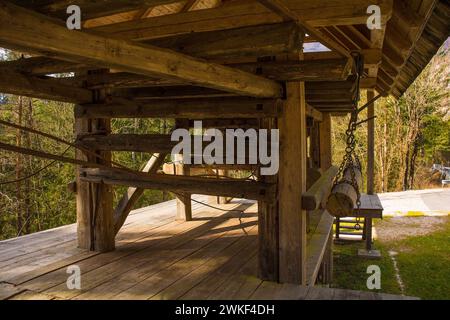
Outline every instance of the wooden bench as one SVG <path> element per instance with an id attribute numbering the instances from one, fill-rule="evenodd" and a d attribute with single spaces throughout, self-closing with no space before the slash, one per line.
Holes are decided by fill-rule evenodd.
<path id="1" fill-rule="evenodd" d="M 371 195 L 365 194 L 361 194 L 361 204 L 359 212 L 355 207 L 352 214 L 347 217 L 364 218 L 365 220 L 364 226 L 365 230 L 364 231 L 366 243 L 366 250 L 371 252 L 372 248 L 372 219 L 377 218 L 382 219 L 383 208 L 380 200 L 377 194 Z M 336 223 L 339 224 L 339 218 L 336 218 Z M 336 231 L 338 232 L 339 226 L 337 225 Z M 339 234 L 336 235 L 339 236 Z"/>

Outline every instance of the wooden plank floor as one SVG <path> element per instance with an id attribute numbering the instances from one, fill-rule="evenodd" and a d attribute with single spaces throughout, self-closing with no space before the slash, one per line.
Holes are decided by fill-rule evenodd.
<path id="1" fill-rule="evenodd" d="M 18 238 L 0 242 L 0 299 L 36 300 L 56 299 L 281 299 L 402 299 L 402 297 L 344 290 L 271 283 L 262 281 L 256 277 L 257 255 L 257 207 L 253 202 L 236 200 L 229 204 L 221 205 L 223 212 L 193 202 L 194 220 L 189 222 L 175 221 L 176 203 L 171 201 L 134 211 L 129 217 L 117 237 L 117 249 L 113 252 L 101 254 L 90 252 L 76 248 L 76 230 L 74 225 L 67 226 Z M 68 290 L 66 283 L 68 278 L 67 267 L 75 264 L 81 268 L 81 290 Z M 196 196 L 197 200 L 206 201 L 206 197 Z"/>

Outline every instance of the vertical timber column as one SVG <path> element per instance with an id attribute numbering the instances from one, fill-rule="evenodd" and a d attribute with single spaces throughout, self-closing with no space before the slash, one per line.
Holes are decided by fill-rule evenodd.
<path id="1" fill-rule="evenodd" d="M 217 199 L 217 204 L 226 204 L 228 203 L 230 199 L 227 197 L 218 196 Z M 220 180 L 223 176 L 227 176 L 228 174 L 228 170 L 220 169 L 218 169 L 217 172 L 218 177 Z"/>
<path id="2" fill-rule="evenodd" d="M 374 119 L 368 120 L 368 131 L 367 135 L 368 139 L 367 144 L 368 151 L 367 166 L 367 194 L 374 194 L 374 129 L 375 124 Z M 368 118 L 374 117 L 374 103 L 370 104 L 367 109 L 368 111 Z M 367 100 L 369 101 L 374 98 L 374 90 L 367 90 Z"/>
<path id="3" fill-rule="evenodd" d="M 320 168 L 320 136 L 319 138 L 320 132 L 320 123 L 316 121 L 313 120 L 312 126 L 310 132 L 311 132 L 310 137 L 310 155 L 312 163 L 312 168 Z"/>
<path id="4" fill-rule="evenodd" d="M 258 277 L 263 280 L 279 282 L 279 230 L 278 203 L 276 198 L 273 199 L 261 201 L 263 200 L 258 201 Z M 274 118 L 266 118 L 260 120 L 260 129 L 264 129 L 268 130 L 268 142 L 271 142 L 271 129 L 277 129 L 277 120 Z M 277 175 L 265 176 L 259 174 L 259 181 L 271 184 L 277 184 Z M 270 145 L 269 145 L 267 150 L 271 150 Z"/>
<path id="5" fill-rule="evenodd" d="M 320 151 L 320 168 L 324 171 L 328 169 L 332 166 L 332 149 L 331 128 L 332 130 L 331 123 L 331 113 L 323 113 L 323 121 L 319 125 L 319 129 Z"/>
<path id="6" fill-rule="evenodd" d="M 375 124 L 374 119 L 368 120 L 367 145 L 368 150 L 367 155 L 367 194 L 371 195 L 374 194 L 374 129 Z M 366 218 L 364 226 L 366 230 L 365 229 L 366 250 L 369 251 L 372 249 L 372 218 Z M 371 119 L 374 115 L 374 102 L 368 106 L 367 111 L 368 112 L 367 117 Z M 367 90 L 367 101 L 373 100 L 374 96 L 374 90 Z"/>
<path id="7" fill-rule="evenodd" d="M 191 221 L 192 219 L 192 207 L 191 194 L 189 193 L 182 193 L 184 194 L 177 195 L 176 200 L 177 198 L 176 204 L 177 202 L 177 213 L 176 220 L 187 221 Z M 190 167 L 187 165 L 183 164 L 175 167 L 180 169 L 180 172 L 175 173 L 177 174 L 190 176 Z"/>
<path id="8" fill-rule="evenodd" d="M 280 166 L 278 182 L 279 234 L 279 281 L 283 283 L 306 284 L 306 211 L 301 208 L 301 196 L 306 190 L 306 169 L 307 147 L 305 87 L 303 82 L 288 82 L 286 86 L 286 99 L 281 116 L 279 118 L 278 125 L 280 132 Z"/>
<path id="9" fill-rule="evenodd" d="M 79 247 L 94 251 L 105 252 L 111 251 L 115 249 L 115 232 L 113 214 L 113 193 L 111 185 L 81 182 L 79 178 L 79 172 L 80 168 L 78 168 L 77 181 L 78 185 L 77 202 L 77 211 L 78 243 Z M 111 133 L 111 119 L 77 119 L 75 125 L 77 138 L 81 135 L 85 134 L 102 135 L 107 135 Z M 99 159 L 95 156 L 77 151 L 77 158 L 92 162 L 96 162 L 108 165 L 111 160 L 111 151 L 101 152 L 95 150 L 91 150 L 103 158 Z M 93 91 L 93 103 L 100 103 L 104 101 L 106 97 L 106 91 L 103 89 Z M 105 70 L 100 70 L 95 72 L 105 72 Z"/>
<path id="10" fill-rule="evenodd" d="M 176 220 L 187 221 L 192 221 L 192 208 L 191 193 L 183 193 L 176 196 L 177 209 Z M 183 162 L 180 164 L 176 163 L 175 165 L 176 171 L 176 175 L 185 175 L 190 176 L 190 167 Z M 176 119 L 176 128 L 184 128 L 189 129 L 189 121 L 182 119 Z M 178 155 L 176 160 L 185 160 L 181 157 L 183 155 Z"/>

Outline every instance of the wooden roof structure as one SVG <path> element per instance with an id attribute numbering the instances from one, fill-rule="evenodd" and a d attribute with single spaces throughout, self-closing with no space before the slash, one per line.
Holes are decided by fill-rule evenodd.
<path id="1" fill-rule="evenodd" d="M 83 31 L 167 48 L 215 62 L 237 64 L 246 71 L 255 72 L 276 80 L 284 80 L 280 73 L 288 74 L 285 66 L 283 70 L 272 68 L 266 63 L 264 67 L 252 62 L 254 57 L 269 56 L 285 52 L 294 52 L 301 49 L 301 40 L 295 36 L 294 26 L 283 25 L 283 21 L 298 20 L 306 33 L 311 33 L 303 42 L 321 42 L 333 51 L 305 53 L 304 60 L 316 63 L 297 66 L 297 80 L 307 80 L 311 93 L 307 100 L 312 106 L 324 111 L 346 111 L 354 96 L 354 92 L 341 91 L 339 99 L 328 90 L 337 86 L 331 82 L 339 80 L 343 90 L 354 89 L 355 83 L 346 78 L 351 74 L 351 65 L 336 61 L 352 52 L 360 52 L 364 58 L 364 74 L 361 80 L 361 88 L 373 88 L 383 94 L 391 94 L 398 97 L 407 89 L 447 37 L 449 28 L 449 7 L 447 1 L 421 0 L 408 1 L 398 0 L 380 0 L 376 1 L 356 0 L 324 1 L 274 1 L 289 10 L 287 14 L 266 6 L 268 1 L 203 0 L 199 1 L 152 0 L 142 1 L 64 1 L 35 0 L 27 1 L 10 1 L 30 11 L 26 13 L 38 12 L 50 17 L 49 23 L 63 23 L 67 17 L 66 9 L 69 4 L 78 4 L 82 9 Z M 50 67 L 47 71 L 55 73 L 79 70 L 86 59 L 72 59 L 59 50 L 47 52 L 45 46 L 31 48 L 16 46 L 19 44 L 2 39 L 3 46 L 39 55 L 35 61 L 22 61 L 13 67 L 22 72 L 32 68 Z M 246 51 L 235 52 L 237 48 L 243 49 L 237 35 L 246 31 L 250 32 L 240 39 L 269 30 L 266 38 L 279 39 L 279 43 L 271 43 L 264 39 L 254 39 L 261 42 L 250 44 Z M 381 8 L 382 26 L 381 30 L 369 30 L 365 25 L 368 18 L 367 7 L 373 3 Z M 234 42 L 234 52 L 217 44 L 227 38 Z M 8 23 L 8 16 L 3 16 L 2 32 L 15 27 Z M 271 96 L 279 95 L 279 88 L 272 88 Z M 55 59 L 61 59 L 77 63 L 67 64 Z M 248 88 L 246 94 L 259 95 Z M 13 11 L 10 19 L 20 18 Z M 46 70 L 40 70 L 35 74 L 42 76 Z M 319 69 L 323 73 L 326 69 L 330 74 L 317 74 Z M 103 60 L 105 67 L 112 67 L 110 63 Z M 189 79 L 183 79 L 182 84 L 189 84 Z M 5 2 L 2 10 L 9 8 Z M 126 72 L 137 71 L 126 68 Z M 120 65 L 113 66 L 120 70 Z"/>
<path id="2" fill-rule="evenodd" d="M 0 143 L 1 149 L 78 164 L 76 184 L 78 247 L 103 252 L 115 250 L 115 238 L 136 201 L 146 188 L 175 192 L 178 199 L 178 215 L 185 220 L 192 220 L 191 195 L 198 194 L 258 200 L 258 276 L 264 280 L 314 285 L 319 278 L 329 283 L 332 275 L 332 217 L 322 208 L 331 189 L 336 170 L 331 160 L 331 115 L 352 112 L 357 106 L 361 89 L 368 89 L 368 116 L 373 115 L 374 91 L 399 98 L 424 68 L 450 34 L 450 4 L 444 0 L 95 0 L 0 0 L 0 46 L 25 53 L 24 58 L 0 63 L 0 92 L 73 103 L 75 107 L 76 160 Z M 176 128 L 192 128 L 192 120 L 203 120 L 206 128 L 237 128 L 278 129 L 280 138 L 280 169 L 275 175 L 265 176 L 258 171 L 257 179 L 240 180 L 227 177 L 219 180 L 192 175 L 197 168 L 180 164 L 171 175 L 158 172 L 172 146 L 170 135 L 127 135 L 111 134 L 111 118 L 170 118 L 176 120 Z M 130 172 L 113 166 L 111 154 L 117 151 L 134 151 L 158 154 L 149 161 L 142 172 Z M 81 8 L 83 23 L 82 30 L 68 30 L 66 8 L 74 3 Z M 367 26 L 369 6 L 379 7 L 381 28 L 370 30 Z M 118 185 L 130 187 L 116 208 L 112 207 L 112 187 Z M 248 170 L 254 168 L 246 164 L 216 166 L 213 170 Z M 369 159 L 373 159 L 373 116 L 369 128 Z M 308 217 L 316 219 L 316 231 L 311 237 L 307 237 Z M 309 190 L 313 205 L 307 207 L 303 197 Z M 319 172 L 314 180 L 309 169 Z"/>

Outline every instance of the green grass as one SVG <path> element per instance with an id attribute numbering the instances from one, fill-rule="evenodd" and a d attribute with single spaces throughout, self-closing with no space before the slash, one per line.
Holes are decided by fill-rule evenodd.
<path id="1" fill-rule="evenodd" d="M 354 242 L 342 245 L 334 245 L 335 257 L 334 287 L 367 291 L 366 282 L 368 274 L 366 274 L 367 266 L 374 264 L 380 267 L 382 274 L 381 290 L 379 292 L 398 294 L 402 293 L 395 277 L 395 272 L 392 261 L 388 253 L 391 249 L 397 253 L 396 260 L 405 289 L 405 295 L 419 297 L 423 299 L 450 299 L 450 219 L 446 219 L 442 229 L 425 236 L 413 236 L 400 241 L 386 242 L 375 241 L 375 248 L 381 251 L 382 256 L 381 260 L 370 260 L 358 257 L 357 252 L 358 248 L 364 248 L 364 242 Z"/>
<path id="2" fill-rule="evenodd" d="M 401 294 L 401 291 L 396 281 L 394 268 L 387 251 L 379 247 L 377 243 L 375 243 L 376 248 L 381 250 L 382 258 L 378 260 L 365 259 L 357 256 L 358 249 L 363 249 L 366 245 L 362 242 L 351 242 L 343 244 L 336 244 L 334 247 L 334 280 L 333 287 L 347 289 L 368 291 L 366 284 L 367 278 L 371 275 L 366 273 L 367 271 L 367 267 L 371 265 L 379 265 L 381 272 L 381 290 L 372 290 L 370 291 L 396 294 Z"/>
<path id="3" fill-rule="evenodd" d="M 450 219 L 448 219 L 444 229 L 429 235 L 420 237 L 412 237 L 392 244 L 393 249 L 399 253 L 397 259 L 401 277 L 405 285 L 406 295 L 417 296 L 424 299 L 450 299 Z"/>

